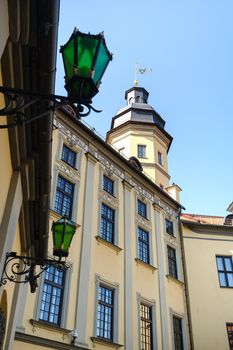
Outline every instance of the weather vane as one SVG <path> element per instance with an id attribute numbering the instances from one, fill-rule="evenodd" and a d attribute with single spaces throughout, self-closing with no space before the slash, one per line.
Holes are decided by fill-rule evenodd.
<path id="1" fill-rule="evenodd" d="M 152 69 L 150 68 L 145 68 L 139 67 L 138 63 L 136 63 L 135 66 L 135 75 L 134 86 L 138 86 L 138 78 L 139 74 L 144 74 L 153 72 L 152 71 Z"/>

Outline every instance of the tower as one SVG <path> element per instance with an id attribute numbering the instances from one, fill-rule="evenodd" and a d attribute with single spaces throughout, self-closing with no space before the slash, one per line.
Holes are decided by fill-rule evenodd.
<path id="1" fill-rule="evenodd" d="M 135 86 L 125 92 L 125 98 L 127 102 L 126 106 L 120 109 L 112 119 L 111 129 L 108 131 L 106 141 L 117 149 L 127 157 L 137 157 L 141 164 L 144 172 L 159 186 L 164 189 L 169 186 L 169 180 L 167 155 L 172 142 L 172 138 L 170 134 L 164 130 L 165 122 L 161 116 L 147 103 L 149 94 L 144 88 Z"/>

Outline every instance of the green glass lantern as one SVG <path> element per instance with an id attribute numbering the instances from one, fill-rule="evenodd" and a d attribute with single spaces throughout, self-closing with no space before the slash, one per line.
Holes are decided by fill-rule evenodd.
<path id="1" fill-rule="evenodd" d="M 66 217 L 68 216 L 63 216 L 62 218 L 55 222 L 54 221 L 52 227 L 53 241 L 54 247 L 53 252 L 54 256 L 58 256 L 61 260 L 62 257 L 67 257 L 69 253 L 69 249 L 71 242 L 76 230 L 77 225 L 73 222 Z"/>
<path id="2" fill-rule="evenodd" d="M 68 97 L 72 98 L 78 102 L 83 102 L 90 103 L 93 96 L 97 95 L 101 79 L 109 63 L 112 58 L 112 54 L 108 51 L 103 34 L 103 33 L 96 35 L 82 33 L 75 28 L 75 29 L 69 40 L 65 45 L 61 47 L 60 51 L 62 54 L 65 72 L 65 80 L 66 82 L 65 87 L 68 93 Z"/>

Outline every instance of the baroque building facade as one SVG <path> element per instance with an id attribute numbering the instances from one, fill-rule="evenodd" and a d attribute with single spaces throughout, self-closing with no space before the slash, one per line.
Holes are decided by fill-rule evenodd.
<path id="1" fill-rule="evenodd" d="M 167 155 L 172 138 L 165 130 L 165 122 L 147 102 L 148 94 L 144 88 L 134 87 L 126 92 L 127 106 L 118 112 L 113 119 L 111 129 L 108 133 L 106 142 L 81 122 L 76 120 L 70 108 L 58 111 L 54 120 L 52 170 L 52 187 L 50 223 L 66 213 L 79 226 L 71 245 L 69 257 L 70 269 L 64 272 L 49 268 L 40 281 L 37 294 L 28 293 L 25 299 L 23 316 L 18 321 L 13 349 L 64 349 L 170 349 L 190 349 L 189 323 L 183 269 L 179 218 L 182 207 L 178 201 L 180 188 L 176 185 L 169 186 Z M 50 240 L 50 254 L 53 245 Z"/>

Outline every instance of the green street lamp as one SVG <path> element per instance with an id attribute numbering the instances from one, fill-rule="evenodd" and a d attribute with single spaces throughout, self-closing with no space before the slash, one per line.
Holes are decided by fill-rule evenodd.
<path id="1" fill-rule="evenodd" d="M 25 283 L 29 282 L 31 287 L 31 293 L 35 292 L 37 287 L 37 280 L 39 276 L 51 266 L 55 267 L 59 270 L 66 270 L 71 266 L 65 261 L 61 261 L 62 257 L 66 258 L 69 253 L 69 248 L 77 227 L 75 223 L 69 220 L 67 216 L 63 216 L 62 218 L 55 222 L 53 222 L 52 228 L 53 242 L 54 246 L 53 253 L 54 257 L 58 257 L 60 259 L 45 259 L 37 257 L 20 256 L 15 252 L 6 253 L 6 257 L 2 275 L 0 282 L 0 286 L 5 285 L 8 281 L 18 283 Z M 36 271 L 38 266 L 40 268 L 39 272 Z"/>
<path id="2" fill-rule="evenodd" d="M 69 253 L 69 248 L 74 235 L 76 230 L 77 225 L 73 222 L 65 215 L 62 218 L 55 222 L 54 221 L 52 226 L 53 244 L 54 246 L 53 251 L 53 255 L 59 257 L 59 261 L 63 257 L 67 257 Z"/>
<path id="3" fill-rule="evenodd" d="M 68 97 L 72 98 L 85 103 L 91 103 L 91 98 L 98 93 L 98 89 L 101 82 L 101 79 L 109 63 L 112 59 L 112 55 L 107 48 L 103 33 L 96 35 L 83 33 L 75 28 L 70 38 L 66 44 L 61 47 L 60 51 L 62 54 L 65 72 L 65 87 L 68 93 Z"/>
<path id="4" fill-rule="evenodd" d="M 86 34 L 81 32 L 75 28 L 70 38 L 66 44 L 61 47 L 60 51 L 62 54 L 65 72 L 65 88 L 68 92 L 68 96 L 63 96 L 51 94 L 44 94 L 32 91 L 26 91 L 22 89 L 18 89 L 0 86 L 0 94 L 4 95 L 6 102 L 6 107 L 0 109 L 0 116 L 11 115 L 13 118 L 13 122 L 5 125 L 0 125 L 0 129 L 3 129 L 17 126 L 19 124 L 26 124 L 43 117 L 47 115 L 49 111 L 53 111 L 64 106 L 70 105 L 75 113 L 78 119 L 89 115 L 90 111 L 101 112 L 97 110 L 91 105 L 92 99 L 97 93 L 104 73 L 109 63 L 112 59 L 112 55 L 107 48 L 103 33 L 95 35 L 91 34 Z M 35 115 L 25 112 L 35 104 L 46 105 L 46 109 Z M 43 102 L 50 102 L 49 106 Z"/>

